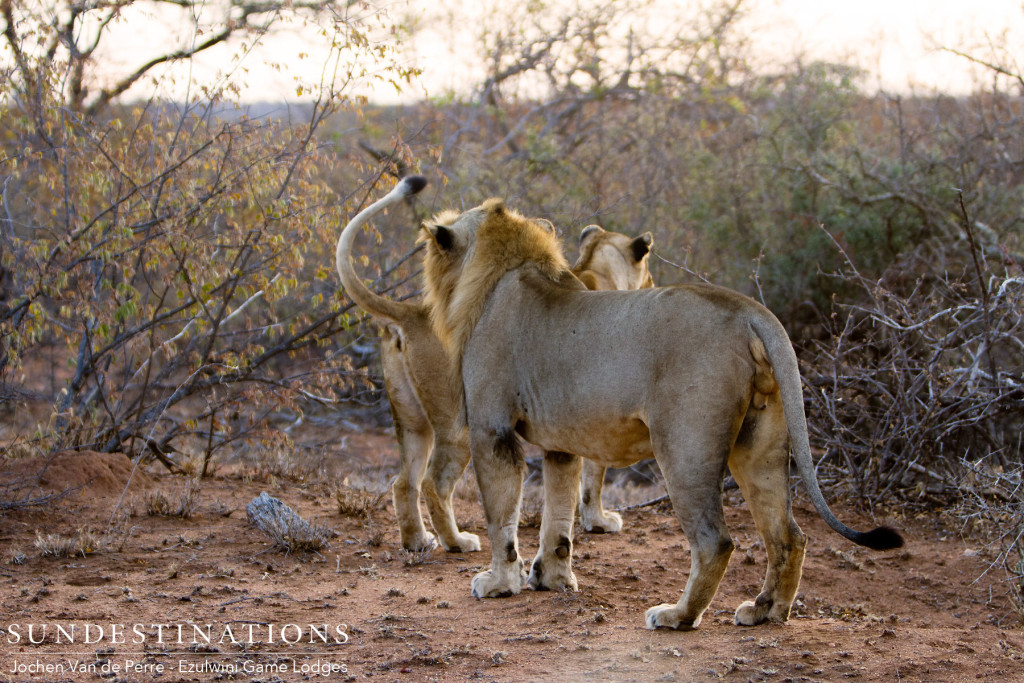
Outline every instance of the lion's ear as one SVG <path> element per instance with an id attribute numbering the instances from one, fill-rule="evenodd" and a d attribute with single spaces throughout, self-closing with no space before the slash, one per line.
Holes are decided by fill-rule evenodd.
<path id="1" fill-rule="evenodd" d="M 441 225 L 427 225 L 426 229 L 437 246 L 440 250 L 445 252 L 449 251 L 453 248 L 455 240 L 454 232 L 448 227 Z"/>
<path id="2" fill-rule="evenodd" d="M 534 218 L 533 220 L 548 231 L 553 234 L 557 235 L 557 231 L 553 223 L 549 220 L 542 218 Z"/>
<path id="3" fill-rule="evenodd" d="M 588 238 L 594 235 L 604 232 L 603 228 L 595 224 L 588 226 L 584 228 L 580 235 L 579 239 L 579 243 L 582 245 Z"/>
<path id="4" fill-rule="evenodd" d="M 639 262 L 648 254 L 653 243 L 653 236 L 649 231 L 633 239 L 630 246 L 634 260 Z"/>
<path id="5" fill-rule="evenodd" d="M 500 215 L 506 212 L 506 207 L 504 201 L 500 198 L 490 198 L 485 200 L 481 206 L 488 214 Z"/>

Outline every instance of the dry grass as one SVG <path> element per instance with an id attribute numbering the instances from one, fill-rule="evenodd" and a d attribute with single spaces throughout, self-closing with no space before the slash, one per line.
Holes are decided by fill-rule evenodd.
<path id="1" fill-rule="evenodd" d="M 427 563 L 430 559 L 433 553 L 432 549 L 416 551 L 410 551 L 403 548 L 401 552 L 401 555 L 404 566 L 409 567 L 417 566 Z"/>
<path id="2" fill-rule="evenodd" d="M 1005 576 L 1008 597 L 1019 619 L 1024 623 L 1024 465 L 1007 470 L 999 465 L 994 465 L 988 460 L 969 461 L 965 459 L 963 465 L 965 473 L 959 484 L 963 497 L 955 512 L 962 523 L 964 532 L 975 535 L 988 543 L 992 560 L 989 565 L 989 570 L 1001 571 Z"/>
<path id="3" fill-rule="evenodd" d="M 353 487 L 346 484 L 343 484 L 334 491 L 334 496 L 337 506 L 338 513 L 343 516 L 370 519 L 373 513 L 382 507 L 386 499 L 388 491 L 387 489 L 379 493 Z"/>
<path id="4" fill-rule="evenodd" d="M 43 534 L 37 531 L 34 545 L 44 556 L 57 558 L 82 557 L 96 552 L 102 547 L 102 539 L 92 532 L 84 529 L 80 529 L 70 537 L 59 534 Z"/>
<path id="5" fill-rule="evenodd" d="M 198 497 L 200 489 L 200 485 L 196 479 L 188 479 L 182 491 L 175 501 L 159 490 L 148 492 L 143 495 L 143 505 L 147 515 L 152 516 L 172 517 L 184 519 L 190 519 L 198 514 Z"/>
<path id="6" fill-rule="evenodd" d="M 8 551 L 8 563 L 15 565 L 21 565 L 25 563 L 27 559 L 27 556 L 23 550 L 19 547 L 11 547 Z"/>
<path id="7" fill-rule="evenodd" d="M 366 542 L 368 546 L 375 548 L 381 547 L 385 541 L 387 536 L 387 532 L 386 529 L 380 526 L 371 524 L 368 528 L 368 535 L 366 539 Z"/>

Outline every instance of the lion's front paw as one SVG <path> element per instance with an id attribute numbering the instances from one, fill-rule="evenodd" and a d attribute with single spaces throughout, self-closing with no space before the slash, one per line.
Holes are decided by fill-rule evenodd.
<path id="1" fill-rule="evenodd" d="M 498 598 L 512 596 L 520 593 L 523 585 L 522 575 L 519 571 L 511 572 L 497 572 L 493 570 L 488 570 L 475 575 L 472 580 L 472 596 L 479 598 Z"/>
<path id="2" fill-rule="evenodd" d="M 657 628 L 669 628 L 679 630 L 691 630 L 697 628 L 701 621 L 701 616 L 692 621 L 680 619 L 680 610 L 676 604 L 661 604 L 647 610 L 645 617 L 645 623 L 647 628 L 653 630 Z"/>
<path id="3" fill-rule="evenodd" d="M 575 576 L 568 561 L 543 563 L 539 555 L 533 563 L 528 581 L 529 587 L 536 591 L 557 590 L 566 590 L 574 592 L 578 591 L 578 584 Z"/>
<path id="4" fill-rule="evenodd" d="M 451 544 L 445 544 L 446 551 L 455 553 L 464 552 L 476 552 L 481 550 L 481 545 L 479 537 L 475 534 L 466 532 L 462 532 L 456 535 L 455 543 Z"/>
<path id="5" fill-rule="evenodd" d="M 426 552 L 432 550 L 438 546 L 438 542 L 434 534 L 425 531 L 402 538 L 402 544 L 403 548 L 411 552 Z"/>
<path id="6" fill-rule="evenodd" d="M 617 533 L 621 531 L 623 525 L 623 521 L 620 514 L 612 511 L 592 510 L 584 509 L 581 519 L 581 525 L 586 532 L 593 533 Z"/>

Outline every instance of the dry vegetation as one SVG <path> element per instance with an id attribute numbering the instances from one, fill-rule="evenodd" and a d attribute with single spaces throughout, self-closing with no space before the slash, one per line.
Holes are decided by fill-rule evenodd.
<path id="1" fill-rule="evenodd" d="M 311 524 L 278 499 L 263 492 L 253 500 L 246 506 L 246 513 L 249 523 L 264 532 L 273 541 L 274 547 L 289 553 L 316 553 L 327 548 L 332 534 L 329 528 L 321 524 Z"/>
<path id="2" fill-rule="evenodd" d="M 639 0 L 596 2 L 564 15 L 524 2 L 505 4 L 513 19 L 480 26 L 486 78 L 465 94 L 398 108 L 360 106 L 349 79 L 302 85 L 317 98 L 297 118 L 247 117 L 236 108 L 230 78 L 185 102 L 120 102 L 117 92 L 87 87 L 96 65 L 88 46 L 105 41 L 109 6 L 77 6 L 50 22 L 45 8 L 63 3 L 0 1 L 4 46 L 15 59 L 0 63 L 0 433 L 5 469 L 0 480 L 0 515 L 27 519 L 78 494 L 42 482 L 55 454 L 82 450 L 97 462 L 122 452 L 153 478 L 152 461 L 177 483 L 126 497 L 92 530 L 74 525 L 15 539 L 2 560 L 9 566 L 132 551 L 140 526 L 226 519 L 239 504 L 210 503 L 206 481 L 235 481 L 239 487 L 302 490 L 316 482 L 363 557 L 342 576 L 373 583 L 396 568 L 434 570 L 431 554 L 394 554 L 386 472 L 341 471 L 324 453 L 349 451 L 366 426 L 388 421 L 374 362 L 376 330 L 340 292 L 333 270 L 333 245 L 341 224 L 395 175 L 416 169 L 433 181 L 419 200 L 383 219 L 370 253 L 375 287 L 401 297 L 415 295 L 414 227 L 430 211 L 499 194 L 525 212 L 552 219 L 568 242 L 589 222 L 633 234 L 651 230 L 657 247 L 651 269 L 661 285 L 707 279 L 761 298 L 784 321 L 800 350 L 811 430 L 825 488 L 863 512 L 899 511 L 917 524 L 949 527 L 982 548 L 971 565 L 1024 616 L 1024 434 L 1023 219 L 1024 103 L 1013 54 L 996 45 L 981 58 L 994 75 L 970 97 L 865 94 L 855 71 L 841 64 L 797 63 L 767 75 L 747 68 L 744 38 L 735 27 L 740 1 L 719 2 L 654 36 L 610 30 L 651 9 Z M 367 71 L 399 84 L 413 75 L 393 59 L 386 14 L 331 16 L 327 3 L 237 5 L 234 20 L 195 18 L 197 34 L 263 36 L 288 17 L 322 24 L 336 74 Z M 637 470 L 609 491 L 611 507 L 658 499 L 657 472 Z M 316 566 L 331 541 L 327 528 L 314 525 L 310 536 L 282 530 L 276 544 Z M 206 542 L 198 531 L 167 544 L 189 550 L 162 572 L 164 582 L 188 573 Z M 404 643 L 418 638 L 401 615 L 381 615 L 373 637 Z M 560 612 L 593 616 L 593 629 L 612 616 L 600 600 L 566 596 Z M 470 655 L 455 647 L 421 649 L 409 666 L 445 666 Z M 443 614 L 466 590 L 460 582 L 415 608 Z M 515 648 L 492 641 L 484 666 L 505 672 Z M 772 678 L 740 651 L 724 673 Z M 814 561 L 870 574 L 862 559 L 831 555 Z M 398 605 L 422 593 L 411 583 L 378 592 Z M 639 530 L 630 545 L 642 546 L 665 534 L 658 522 Z M 858 613 L 851 605 L 821 606 L 832 619 Z M 523 519 L 538 524 L 541 503 L 529 497 Z M 626 562 L 618 582 L 638 582 L 636 568 Z M 471 490 L 458 502 L 467 516 L 475 501 Z M 660 657 L 636 645 L 635 661 Z M 210 576 L 236 571 L 223 563 Z M 65 35 L 82 43 L 69 52 Z"/>
<path id="3" fill-rule="evenodd" d="M 472 599 L 468 580 L 487 560 L 486 554 L 410 553 L 401 550 L 393 511 L 388 504 L 354 516 L 336 511 L 335 482 L 348 476 L 385 484 L 398 468 L 394 436 L 384 430 L 355 431 L 344 448 L 337 443 L 296 458 L 327 459 L 338 465 L 334 475 L 289 478 L 235 463 L 204 479 L 195 516 L 189 519 L 145 515 L 143 499 L 160 489 L 169 500 L 181 495 L 181 477 L 167 476 L 156 462 L 145 467 L 146 485 L 127 496 L 121 507 L 128 512 L 107 528 L 124 486 L 98 476 L 98 458 L 74 457 L 81 479 L 94 482 L 56 506 L 10 511 L 0 530 L 11 546 L 0 565 L 0 625 L 9 635 L 13 624 L 144 624 L 148 645 L 102 643 L 73 648 L 85 663 L 137 661 L 152 668 L 109 678 L 134 681 L 209 680 L 215 675 L 177 671 L 178 662 L 256 667 L 289 662 L 288 671 L 272 673 L 281 681 L 310 680 L 290 665 L 334 663 L 348 667 L 338 680 L 461 680 L 534 681 L 557 677 L 604 681 L 892 680 L 897 670 L 902 681 L 1012 680 L 1024 660 L 1024 639 L 996 572 L 984 572 L 995 556 L 973 539 L 959 540 L 954 515 L 901 519 L 911 545 L 897 553 L 876 554 L 839 542 L 806 502 L 797 504 L 796 517 L 811 539 L 800 593 L 790 623 L 746 629 L 732 625 L 732 609 L 755 594 L 764 573 L 765 553 L 748 512 L 736 489 L 727 489 L 724 509 L 738 549 L 702 628 L 692 633 L 649 631 L 642 627 L 642 610 L 669 595 L 685 581 L 687 547 L 669 508 L 659 504 L 623 511 L 626 526 L 620 535 L 576 534 L 574 569 L 580 581 L 579 593 L 532 592 L 498 601 Z M 314 553 L 288 551 L 249 522 L 241 511 L 265 490 L 302 517 L 331 528 L 330 544 Z M 282 647 L 268 642 L 267 624 L 330 624 L 344 622 L 349 643 Z M 157 642 L 153 623 L 253 629 L 256 642 Z M 94 553 L 56 557 L 33 545 L 36 529 L 61 529 L 65 539 L 80 528 L 102 541 Z M 458 488 L 454 507 L 462 527 L 483 535 L 485 524 L 471 475 Z M 69 648 L 50 637 L 21 651 L 0 650 L 0 666 L 10 672 L 11 661 L 56 661 Z M 657 492 L 640 486 L 611 487 L 611 493 L 641 504 Z M 331 429 L 305 429 L 294 435 L 298 446 L 317 442 Z M 538 529 L 525 525 L 520 534 L 525 553 L 537 548 Z M 859 526 L 870 521 L 844 505 L 839 514 Z M 63 680 L 95 680 L 95 675 L 64 674 Z"/>
<path id="4" fill-rule="evenodd" d="M 65 536 L 58 533 L 46 534 L 37 531 L 34 546 L 42 556 L 58 558 L 83 557 L 96 552 L 100 549 L 102 542 L 92 531 L 80 529 L 71 536 Z M 12 553 L 12 560 L 15 564 L 24 562 L 24 556 L 21 552 Z"/>
<path id="5" fill-rule="evenodd" d="M 190 478 L 185 481 L 183 489 L 179 496 L 168 497 L 162 490 L 156 490 L 143 495 L 143 504 L 147 515 L 154 516 L 177 517 L 183 519 L 190 519 L 195 515 L 200 487 L 196 480 Z"/>

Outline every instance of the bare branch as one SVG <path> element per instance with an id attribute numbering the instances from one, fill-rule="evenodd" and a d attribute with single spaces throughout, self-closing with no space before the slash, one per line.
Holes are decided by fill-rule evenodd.
<path id="1" fill-rule="evenodd" d="M 1023 91 L 1024 89 L 1024 75 L 1017 73 L 1011 71 L 1005 67 L 970 54 L 953 48 L 943 47 L 941 50 L 965 59 L 973 63 L 980 65 L 997 73 L 1008 77 L 1016 81 Z"/>

